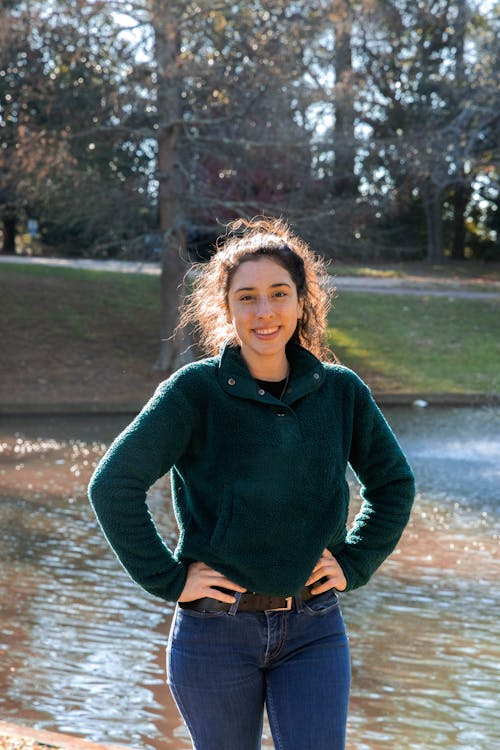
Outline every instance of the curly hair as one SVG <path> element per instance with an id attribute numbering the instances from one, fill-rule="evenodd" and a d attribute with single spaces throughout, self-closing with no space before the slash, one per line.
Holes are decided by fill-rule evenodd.
<path id="1" fill-rule="evenodd" d="M 215 354 L 226 340 L 237 344 L 236 334 L 231 324 L 227 319 L 228 293 L 234 273 L 241 263 L 263 257 L 273 259 L 287 270 L 296 286 L 298 297 L 303 302 L 303 311 L 291 340 L 305 347 L 320 359 L 327 360 L 336 359 L 324 340 L 332 291 L 326 282 L 327 275 L 323 259 L 314 255 L 304 240 L 294 234 L 287 223 L 282 219 L 259 217 L 251 220 L 239 219 L 228 225 L 226 234 L 218 239 L 215 253 L 207 264 L 197 264 L 192 293 L 186 297 L 181 313 L 179 327 L 191 326 L 202 349 L 206 354 Z"/>

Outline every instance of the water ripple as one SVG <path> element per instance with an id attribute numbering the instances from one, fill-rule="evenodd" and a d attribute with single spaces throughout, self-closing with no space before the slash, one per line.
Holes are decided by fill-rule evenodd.
<path id="1" fill-rule="evenodd" d="M 99 742 L 116 742 L 157 750 L 181 750 L 191 746 L 165 685 L 164 651 L 173 607 L 142 593 L 127 577 L 102 538 L 85 495 L 85 484 L 109 437 L 118 431 L 117 421 L 103 426 L 100 420 L 32 422 L 16 434 L 0 433 L 0 476 L 2 483 L 0 558 L 2 566 L 0 628 L 0 711 L 3 717 L 29 721 L 39 727 L 81 735 Z M 369 586 L 341 598 L 352 647 L 353 686 L 349 724 L 349 750 L 442 750 L 492 750 L 498 737 L 492 718 L 497 700 L 499 653 L 497 634 L 498 590 L 498 410 L 422 410 L 415 412 L 396 411 L 390 417 L 416 471 L 419 493 L 411 522 L 398 549 Z M 151 490 L 150 500 L 163 533 L 171 539 L 175 530 L 168 506 L 168 483 L 164 481 Z M 272 748 L 269 727 L 265 725 L 263 748 Z"/>

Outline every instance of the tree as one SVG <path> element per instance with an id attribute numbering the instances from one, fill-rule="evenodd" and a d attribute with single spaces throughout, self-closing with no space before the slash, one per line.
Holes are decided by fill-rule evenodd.
<path id="1" fill-rule="evenodd" d="M 179 72 L 181 66 L 180 9 L 174 1 L 166 7 L 162 0 L 149 0 L 148 9 L 154 33 L 157 126 L 157 163 L 159 228 L 163 240 L 161 286 L 161 337 L 159 357 L 155 365 L 158 370 L 173 370 L 179 362 L 181 339 L 173 334 L 177 321 L 178 311 L 183 291 L 184 264 L 182 260 L 186 242 L 183 215 L 180 205 L 181 195 L 181 171 L 179 141 L 182 126 L 181 83 Z"/>
<path id="2" fill-rule="evenodd" d="M 334 0 L 333 6 L 334 12 L 332 16 L 335 30 L 335 56 L 334 60 L 335 78 L 334 98 L 335 114 L 334 134 L 335 168 L 333 187 L 333 195 L 347 195 L 354 199 L 358 191 L 358 180 L 355 172 L 356 150 L 356 144 L 354 131 L 355 121 L 355 93 L 351 43 L 353 27 L 353 5 L 343 0 Z"/>
<path id="3" fill-rule="evenodd" d="M 490 140 L 498 122 L 498 99 L 492 96 L 492 71 L 481 75 L 474 61 L 477 55 L 477 42 L 465 2 L 451 3 L 446 0 L 428 1 L 417 4 L 396 0 L 390 3 L 378 3 L 363 15 L 360 39 L 368 86 L 364 88 L 361 104 L 363 120 L 371 129 L 370 151 L 364 164 L 372 169 L 367 181 L 373 184 L 375 172 L 382 176 L 382 187 L 391 202 L 406 194 L 412 203 L 422 201 L 427 225 L 427 257 L 431 260 L 442 259 L 445 247 L 443 224 L 443 201 L 452 190 L 455 196 L 455 253 L 463 255 L 463 223 L 472 181 L 487 151 L 480 144 Z M 491 38 L 489 54 L 493 53 Z"/>
<path id="4" fill-rule="evenodd" d="M 31 183 L 27 176 L 32 158 L 33 134 L 41 129 L 41 115 L 35 102 L 29 94 L 30 81 L 37 76 L 42 66 L 42 61 L 37 51 L 32 50 L 26 38 L 27 19 L 19 8 L 20 3 L 4 3 L 0 8 L 0 131 L 1 135 L 0 154 L 0 216 L 3 226 L 3 243 L 2 252 L 14 253 L 17 226 L 30 193 Z"/>
<path id="5" fill-rule="evenodd" d="M 13 206 L 17 218 L 27 212 L 38 217 L 44 243 L 54 246 L 63 245 L 68 253 L 81 252 L 82 245 L 96 253 L 105 250 L 115 252 L 151 226 L 153 218 L 146 189 L 152 162 L 148 144 L 142 136 L 136 139 L 123 125 L 145 101 L 138 92 L 140 79 L 130 80 L 129 68 L 123 64 L 130 52 L 127 43 L 117 35 L 111 17 L 102 3 L 68 1 L 51 3 L 49 11 L 42 2 L 19 3 L 13 8 L 2 8 L 6 43 L 1 47 L 0 90 L 2 118 L 3 204 Z"/>
<path id="6" fill-rule="evenodd" d="M 151 78 L 155 93 L 153 133 L 156 141 L 158 214 L 162 241 L 162 327 L 160 355 L 155 367 L 166 371 L 174 369 L 182 359 L 183 343 L 173 336 L 183 284 L 186 235 L 192 225 L 216 230 L 218 221 L 249 212 L 253 213 L 286 206 L 297 185 L 288 166 L 297 150 L 299 129 L 290 103 L 291 83 L 295 70 L 292 51 L 278 55 L 284 41 L 284 32 L 295 33 L 287 3 L 276 3 L 270 10 L 265 3 L 255 2 L 228 7 L 202 1 L 194 8 L 185 2 L 171 2 L 167 8 L 158 0 L 147 0 L 144 5 L 129 8 L 130 17 L 143 29 L 143 46 L 151 33 L 150 54 Z"/>

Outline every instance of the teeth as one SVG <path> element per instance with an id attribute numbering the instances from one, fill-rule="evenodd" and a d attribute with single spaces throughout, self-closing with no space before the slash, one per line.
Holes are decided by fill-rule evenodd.
<path id="1" fill-rule="evenodd" d="M 255 329 L 256 334 L 265 335 L 273 333 L 278 330 L 278 327 L 273 327 L 275 328 L 261 329 Z"/>

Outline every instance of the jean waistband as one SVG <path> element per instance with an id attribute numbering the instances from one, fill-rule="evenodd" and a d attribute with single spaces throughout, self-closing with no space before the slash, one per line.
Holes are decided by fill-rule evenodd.
<path id="1" fill-rule="evenodd" d="M 246 592 L 241 594 L 236 591 L 236 604 L 231 604 L 217 600 L 216 598 L 206 597 L 186 602 L 178 602 L 179 608 L 202 612 L 210 612 L 227 611 L 242 612 L 287 611 L 293 609 L 296 599 L 303 601 L 308 601 L 313 596 L 306 586 L 296 595 L 286 597 L 272 596 L 263 594 Z"/>

